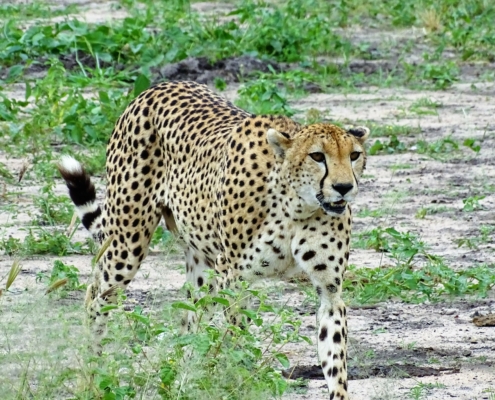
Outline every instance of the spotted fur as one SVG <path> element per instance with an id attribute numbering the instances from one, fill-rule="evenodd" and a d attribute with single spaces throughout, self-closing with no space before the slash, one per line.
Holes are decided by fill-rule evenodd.
<path id="1" fill-rule="evenodd" d="M 129 105 L 117 122 L 107 148 L 107 189 L 103 208 L 96 204 L 94 187 L 88 175 L 76 160 L 66 157 L 61 160 L 59 168 L 85 226 L 99 242 L 110 240 L 110 245 L 98 263 L 94 282 L 87 288 L 86 305 L 98 344 L 104 332 L 108 313 L 101 313 L 101 307 L 115 301 L 115 287 L 125 288 L 132 280 L 146 256 L 152 235 L 159 221 L 164 218 L 167 228 L 181 239 L 185 251 L 187 280 L 198 288 L 207 283 L 207 271 L 213 269 L 218 274 L 210 289 L 235 287 L 238 282 L 306 273 L 322 301 L 318 313 L 318 353 L 332 399 L 347 399 L 346 341 L 347 337 L 346 309 L 341 296 L 343 275 L 348 262 L 351 225 L 351 210 L 347 202 L 352 201 L 358 192 L 358 180 L 367 162 L 363 144 L 369 134 L 368 128 L 342 129 L 329 123 L 302 126 L 286 117 L 251 115 L 211 92 L 207 87 L 191 82 L 168 82 L 156 86 L 144 92 Z M 234 323 L 241 323 L 240 318 L 232 313 L 227 316 Z"/>

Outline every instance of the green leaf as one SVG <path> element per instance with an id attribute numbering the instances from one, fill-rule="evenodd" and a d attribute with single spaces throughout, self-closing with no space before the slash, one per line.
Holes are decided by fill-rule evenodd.
<path id="1" fill-rule="evenodd" d="M 223 79 L 219 77 L 215 77 L 214 82 L 215 88 L 220 91 L 224 91 L 226 89 L 227 85 L 227 84 L 224 79 Z"/>
<path id="2" fill-rule="evenodd" d="M 119 307 L 116 305 L 108 305 L 103 307 L 102 307 L 100 311 L 100 313 L 105 313 L 112 310 L 116 309 Z"/>
<path id="3" fill-rule="evenodd" d="M 193 304 L 184 302 L 174 302 L 173 304 L 172 302 L 172 307 L 178 309 L 184 309 L 190 311 L 197 312 L 197 309 Z"/>
<path id="4" fill-rule="evenodd" d="M 25 83 L 26 86 L 25 91 L 25 99 L 27 102 L 30 96 L 31 96 L 32 90 L 31 86 L 30 85 L 29 81 L 26 80 Z"/>
<path id="5" fill-rule="evenodd" d="M 219 292 L 219 294 L 226 295 L 230 297 L 235 298 L 237 297 L 237 294 L 233 291 L 230 289 L 224 289 Z"/>
<path id="6" fill-rule="evenodd" d="M 375 155 L 384 148 L 384 147 L 380 140 L 376 140 L 374 144 L 373 144 L 369 150 L 369 154 L 371 155 Z"/>
<path id="7" fill-rule="evenodd" d="M 105 389 L 112 386 L 113 385 L 113 381 L 109 377 L 105 376 L 100 381 L 99 385 L 98 385 L 100 389 L 104 390 Z"/>
<path id="8" fill-rule="evenodd" d="M 209 338 L 207 335 L 201 335 L 196 338 L 193 343 L 194 348 L 197 353 L 201 355 L 206 355 L 210 349 L 211 345 Z"/>
<path id="9" fill-rule="evenodd" d="M 106 105 L 110 105 L 110 99 L 107 91 L 103 91 L 103 90 L 98 92 L 99 96 L 99 98 L 100 102 Z"/>
<path id="10" fill-rule="evenodd" d="M 197 310 L 201 309 L 201 308 L 206 306 L 211 303 L 211 299 L 209 296 L 206 296 L 202 297 L 196 301 L 195 301 L 194 305 Z"/>
<path id="11" fill-rule="evenodd" d="M 116 397 L 114 393 L 110 392 L 106 392 L 103 396 L 103 400 L 116 400 Z"/>
<path id="12" fill-rule="evenodd" d="M 469 148 L 477 153 L 481 150 L 481 146 L 479 145 L 475 145 L 475 140 L 471 138 L 467 138 L 469 139 L 465 139 L 465 140 L 463 143 L 464 146 L 469 147 Z"/>
<path id="13" fill-rule="evenodd" d="M 306 342 L 311 345 L 313 344 L 311 339 L 307 336 L 304 336 L 300 335 L 299 337 Z"/>
<path id="14" fill-rule="evenodd" d="M 255 311 L 251 310 L 241 310 L 241 313 L 245 315 L 249 318 L 254 322 L 256 326 L 261 326 L 263 322 L 263 321 L 258 315 Z"/>
<path id="15" fill-rule="evenodd" d="M 17 78 L 22 75 L 24 68 L 24 66 L 20 65 L 13 65 L 9 70 L 6 80 L 10 82 L 10 81 L 14 81 Z"/>
<path id="16" fill-rule="evenodd" d="M 133 319 L 142 323 L 142 324 L 149 325 L 150 323 L 149 318 L 145 316 L 137 314 L 134 312 L 130 313 L 129 312 L 129 317 Z"/>
<path id="17" fill-rule="evenodd" d="M 227 299 L 220 297 L 213 297 L 212 300 L 217 303 L 221 304 L 227 307 L 231 306 L 230 305 L 230 303 Z"/>
<path id="18" fill-rule="evenodd" d="M 168 386 L 172 384 L 174 382 L 175 378 L 175 370 L 168 364 L 164 364 L 166 365 L 163 365 L 160 371 L 160 379 L 164 386 Z"/>
<path id="19" fill-rule="evenodd" d="M 288 358 L 285 354 L 281 353 L 274 353 L 274 357 L 279 361 L 284 368 L 288 368 L 290 367 L 290 363 Z"/>
<path id="20" fill-rule="evenodd" d="M 142 92 L 149 88 L 151 83 L 149 78 L 143 74 L 142 74 L 137 77 L 137 78 L 134 84 L 134 95 L 135 97 L 139 96 Z"/>

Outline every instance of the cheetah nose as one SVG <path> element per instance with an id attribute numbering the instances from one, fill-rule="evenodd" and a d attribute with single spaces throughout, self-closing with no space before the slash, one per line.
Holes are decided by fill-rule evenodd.
<path id="1" fill-rule="evenodd" d="M 335 184 L 331 187 L 343 196 L 348 193 L 352 188 L 353 190 L 353 184 L 346 183 L 344 184 Z"/>

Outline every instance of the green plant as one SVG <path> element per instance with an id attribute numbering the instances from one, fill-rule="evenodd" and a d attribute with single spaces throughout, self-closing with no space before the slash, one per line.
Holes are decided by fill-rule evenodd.
<path id="1" fill-rule="evenodd" d="M 164 249 L 168 252 L 172 252 L 175 241 L 174 237 L 169 231 L 165 229 L 161 226 L 158 226 L 153 235 L 150 244 L 152 246 L 158 246 Z"/>
<path id="2" fill-rule="evenodd" d="M 398 139 L 396 135 L 390 135 L 388 143 L 382 142 L 380 140 L 376 140 L 374 144 L 370 147 L 368 151 L 370 155 L 375 155 L 381 153 L 391 154 L 401 152 L 408 150 L 406 144 L 402 142 Z"/>
<path id="3" fill-rule="evenodd" d="M 13 182 L 13 176 L 9 170 L 4 163 L 0 162 L 0 176 L 8 182 L 11 183 Z"/>
<path id="4" fill-rule="evenodd" d="M 414 303 L 421 303 L 427 300 L 432 301 L 440 301 L 446 296 L 465 296 L 470 295 L 480 297 L 485 297 L 487 293 L 495 284 L 495 267 L 491 265 L 481 265 L 461 271 L 456 271 L 446 266 L 442 260 L 430 260 L 423 267 L 416 269 L 406 264 L 400 264 L 396 266 L 375 269 L 357 268 L 350 265 L 348 277 L 344 282 L 344 287 L 347 291 L 351 302 L 361 304 L 374 303 L 393 298 L 397 298 L 405 302 Z"/>
<path id="5" fill-rule="evenodd" d="M 426 208 L 422 208 L 416 213 L 415 217 L 419 219 L 423 219 L 426 217 L 428 210 Z"/>
<path id="6" fill-rule="evenodd" d="M 484 393 L 488 393 L 489 395 L 489 400 L 495 400 L 495 389 L 491 387 L 489 388 L 487 388 L 482 391 Z"/>
<path id="7" fill-rule="evenodd" d="M 79 242 L 71 242 L 72 234 L 68 236 L 65 232 L 58 230 L 47 230 L 41 228 L 35 228 L 27 229 L 27 234 L 23 240 L 14 237 L 4 238 L 0 239 L 0 249 L 10 256 L 17 255 L 27 256 L 32 255 L 51 254 L 59 256 L 64 256 L 68 254 L 89 254 L 94 251 L 94 244 L 88 238 L 85 243 Z"/>
<path id="8" fill-rule="evenodd" d="M 408 136 L 412 136 L 417 134 L 421 132 L 421 128 L 405 125 L 393 125 L 389 124 L 385 125 L 380 124 L 370 121 L 364 121 L 363 124 L 369 128 L 372 136 L 377 137 L 387 137 Z"/>
<path id="9" fill-rule="evenodd" d="M 469 148 L 474 151 L 474 152 L 479 153 L 481 149 L 481 145 L 474 139 L 470 138 L 464 140 L 463 145 Z"/>
<path id="10" fill-rule="evenodd" d="M 415 303 L 419 303 L 426 300 L 437 301 L 446 296 L 476 295 L 482 297 L 486 296 L 488 291 L 495 285 L 495 269 L 493 265 L 484 264 L 464 270 L 458 271 L 448 268 L 443 259 L 428 252 L 425 244 L 414 234 L 410 232 L 400 232 L 392 228 L 379 228 L 360 234 L 360 240 L 364 240 L 365 245 L 378 251 L 386 252 L 395 265 L 376 269 L 358 268 L 350 265 L 348 276 L 344 283 L 344 287 L 353 301 L 361 304 L 378 302 L 391 298 L 399 298 L 403 301 Z M 426 260 L 423 266 L 417 267 L 413 261 L 418 257 Z"/>
<path id="11" fill-rule="evenodd" d="M 34 196 L 34 203 L 40 213 L 38 224 L 43 225 L 68 225 L 70 222 L 74 212 L 72 204 L 69 198 L 65 195 L 54 195 L 53 188 L 55 183 L 52 179 L 42 187 L 40 196 Z"/>
<path id="12" fill-rule="evenodd" d="M 420 78 L 426 81 L 431 81 L 436 89 L 445 89 L 449 87 L 458 80 L 459 70 L 457 64 L 453 61 L 449 61 L 442 63 L 428 63 L 421 65 L 420 70 Z"/>
<path id="13" fill-rule="evenodd" d="M 459 148 L 459 144 L 449 136 L 438 140 L 434 142 L 429 142 L 422 140 L 417 142 L 414 148 L 419 154 L 424 154 L 437 159 L 444 159 L 453 152 L 457 151 Z"/>
<path id="14" fill-rule="evenodd" d="M 114 26 L 102 24 L 98 25 L 91 25 L 85 22 L 72 19 L 47 25 L 33 24 L 23 31 L 15 20 L 7 20 L 0 35 L 2 42 L 0 46 L 0 60 L 6 63 L 14 64 L 21 60 L 32 59 L 42 56 L 57 56 L 61 54 L 72 54 L 78 59 L 86 55 L 93 57 L 99 62 L 107 62 L 145 57 L 145 52 L 152 41 L 150 33 L 145 29 L 146 21 L 133 18 L 127 18 Z"/>
<path id="15" fill-rule="evenodd" d="M 239 98 L 236 103 L 240 107 L 255 114 L 281 114 L 289 116 L 293 115 L 294 111 L 289 107 L 285 89 L 274 82 L 266 79 L 258 79 L 260 80 L 250 82 L 243 85 L 238 89 Z"/>
<path id="16" fill-rule="evenodd" d="M 399 263 L 403 263 L 408 266 L 417 254 L 426 254 L 426 246 L 413 232 L 400 232 L 393 228 L 384 228 L 378 227 L 368 231 L 364 232 L 359 235 L 361 239 L 365 239 L 365 246 L 381 252 L 387 252 Z"/>
<path id="17" fill-rule="evenodd" d="M 227 84 L 223 78 L 215 77 L 214 82 L 215 88 L 220 91 L 224 91 L 227 87 Z"/>
<path id="18" fill-rule="evenodd" d="M 66 282 L 63 286 L 64 292 L 69 291 L 85 289 L 85 285 L 80 284 L 79 279 L 79 270 L 75 266 L 71 265 L 67 265 L 59 260 L 55 260 L 51 273 L 49 277 L 42 273 L 38 273 L 36 279 L 37 282 L 45 281 L 48 286 L 50 286 L 61 280 L 66 280 Z"/>
<path id="19" fill-rule="evenodd" d="M 283 349 L 288 342 L 310 340 L 299 334 L 300 321 L 287 307 L 275 307 L 268 304 L 266 294 L 252 290 L 245 285 L 238 294 L 229 290 L 213 295 L 202 289 L 203 297 L 195 303 L 181 301 L 172 303 L 163 316 L 167 321 L 176 320 L 184 312 L 194 313 L 200 322 L 195 332 L 180 335 L 170 322 L 164 325 L 161 319 L 147 314 L 138 306 L 131 312 L 123 312 L 120 306 L 108 306 L 103 311 L 115 310 L 115 321 L 108 326 L 112 332 L 107 340 L 126 344 L 117 362 L 95 370 L 97 387 L 102 394 L 111 393 L 115 396 L 119 393 L 141 393 L 145 390 L 152 390 L 165 399 L 188 398 L 202 398 L 214 392 L 216 398 L 247 399 L 278 397 L 287 389 L 287 383 L 275 366 L 282 365 L 285 369 L 290 365 Z M 248 297 L 254 297 L 259 303 L 255 310 L 241 310 L 246 329 L 220 322 L 210 323 L 204 318 L 204 314 L 211 307 L 237 308 Z M 135 368 L 137 360 L 145 361 L 146 374 Z M 125 303 L 126 297 L 120 292 L 119 303 Z M 155 383 L 151 389 L 146 385 L 150 380 Z M 151 355 L 147 352 L 154 347 L 152 363 Z"/>
<path id="20" fill-rule="evenodd" d="M 437 109 L 443 105 L 441 103 L 426 97 L 416 100 L 409 108 L 409 110 L 414 113 L 420 115 L 438 115 Z"/>
<path id="21" fill-rule="evenodd" d="M 357 0 L 339 1 L 335 18 L 337 23 L 342 26 L 372 18 L 375 23 L 385 27 L 393 26 L 398 27 L 425 27 L 429 33 L 427 38 L 432 42 L 436 53 L 443 53 L 444 48 L 454 48 L 462 60 L 475 59 L 494 60 L 493 46 L 494 28 L 488 24 L 495 17 L 495 11 L 491 4 L 477 0 L 467 0 L 457 1 L 441 0 L 437 1 L 429 0 L 414 1 L 410 0 L 395 0 L 385 3 L 378 0 L 372 0 L 367 2 L 365 7 Z M 379 14 L 380 18 L 375 18 Z"/>
<path id="22" fill-rule="evenodd" d="M 394 164 L 396 165 L 391 165 L 390 168 L 393 171 L 402 170 L 406 170 L 411 169 L 414 167 L 410 164 Z"/>
<path id="23" fill-rule="evenodd" d="M 444 385 L 440 383 L 427 383 L 425 384 L 421 382 L 418 382 L 416 386 L 415 386 L 410 389 L 409 396 L 410 398 L 415 400 L 419 400 L 423 398 L 433 389 L 441 388 L 445 388 L 445 385 Z"/>
<path id="24" fill-rule="evenodd" d="M 471 212 L 484 209 L 483 205 L 479 203 L 481 199 L 482 200 L 486 197 L 484 196 L 472 196 L 462 200 L 463 204 L 463 209 L 461 209 L 465 212 Z"/>
<path id="25" fill-rule="evenodd" d="M 427 207 L 423 207 L 417 211 L 415 217 L 419 219 L 423 219 L 428 215 L 430 215 L 442 213 L 447 212 L 452 210 L 445 206 L 429 206 Z"/>
<path id="26" fill-rule="evenodd" d="M 357 215 L 360 218 L 372 217 L 370 218 L 378 218 L 383 216 L 386 215 L 387 211 L 386 209 L 382 207 L 374 210 L 367 208 L 360 209 Z"/>
<path id="27" fill-rule="evenodd" d="M 475 236 L 456 239 L 453 241 L 460 247 L 466 246 L 470 249 L 478 249 L 480 245 L 489 243 L 491 239 L 492 235 L 495 231 L 495 226 L 489 225 L 482 225 L 480 228 L 480 235 Z"/>
<path id="28" fill-rule="evenodd" d="M 14 99 L 10 99 L 6 97 L 0 91 L 0 121 L 10 121 L 8 122 L 16 121 L 19 117 L 20 113 L 23 109 L 25 107 L 29 104 L 27 101 L 22 101 Z M 2 86 L 0 86 L 0 90 L 4 90 Z"/>
<path id="29" fill-rule="evenodd" d="M 9 125 L 9 142 L 4 145 L 36 154 L 45 154 L 51 140 L 61 141 L 67 143 L 74 142 L 88 144 L 93 144 L 106 141 L 119 112 L 125 107 L 128 99 L 122 92 L 100 91 L 98 101 L 87 99 L 83 94 L 82 88 L 76 87 L 67 88 L 66 72 L 60 63 L 55 62 L 49 69 L 45 78 L 41 80 L 31 89 L 29 84 L 26 89 L 26 97 L 30 96 L 34 97 L 34 107 L 27 111 L 27 117 L 20 122 Z"/>
<path id="30" fill-rule="evenodd" d="M 472 238 L 461 238 L 459 239 L 455 239 L 454 242 L 460 247 L 466 246 L 467 247 L 470 249 L 478 249 L 478 242 L 476 239 Z"/>
<path id="31" fill-rule="evenodd" d="M 104 175 L 105 171 L 106 159 L 106 148 L 103 144 L 104 143 L 93 146 L 91 149 L 85 149 L 85 151 L 78 153 L 74 157 L 81 162 L 85 169 L 91 176 L 98 175 Z"/>
<path id="32" fill-rule="evenodd" d="M 405 343 L 407 342 L 402 341 L 399 346 L 399 347 L 403 349 L 412 350 L 416 347 L 417 343 L 418 342 L 411 342 Z"/>
<path id="33" fill-rule="evenodd" d="M 331 30 L 328 18 L 331 10 L 327 4 L 313 0 L 290 0 L 277 7 L 270 6 L 270 3 L 263 1 L 252 1 L 244 2 L 241 6 L 229 14 L 239 16 L 239 23 L 244 24 L 248 21 L 250 26 L 244 34 L 241 44 L 260 55 L 265 54 L 281 61 L 292 62 L 303 60 L 306 54 L 312 56 L 333 53 L 349 49 L 349 44 L 343 40 Z"/>

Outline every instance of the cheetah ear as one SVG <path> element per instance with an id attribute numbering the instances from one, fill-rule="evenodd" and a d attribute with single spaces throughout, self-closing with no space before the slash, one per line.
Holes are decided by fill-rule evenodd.
<path id="1" fill-rule="evenodd" d="M 356 137 L 361 144 L 363 144 L 369 136 L 370 132 L 369 128 L 362 126 L 358 126 L 360 127 L 354 127 L 347 130 L 347 132 L 351 134 Z"/>
<path id="2" fill-rule="evenodd" d="M 287 149 L 289 149 L 291 145 L 291 139 L 286 133 L 280 132 L 270 127 L 267 132 L 267 140 L 270 145 L 274 151 L 275 155 L 283 158 Z"/>

